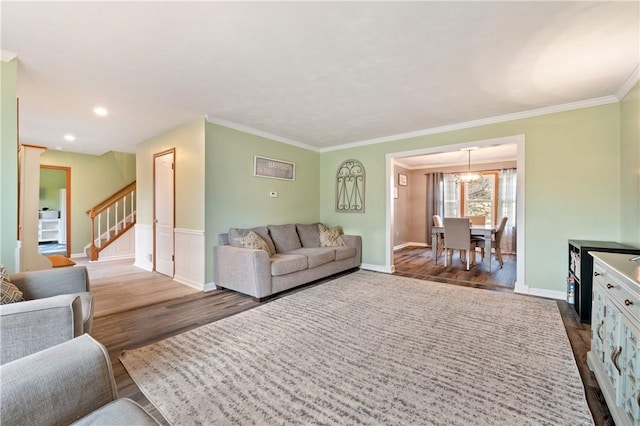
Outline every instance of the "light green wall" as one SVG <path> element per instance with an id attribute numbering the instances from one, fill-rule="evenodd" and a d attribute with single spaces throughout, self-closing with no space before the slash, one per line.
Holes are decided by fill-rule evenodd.
<path id="1" fill-rule="evenodd" d="M 17 163 L 18 159 L 17 150 L 17 107 L 16 103 L 17 69 L 17 59 L 9 62 L 0 62 L 1 97 L 0 108 L 1 126 L 0 135 L 1 139 L 0 148 L 0 189 L 1 193 L 0 214 L 0 264 L 4 265 L 10 273 L 15 272 L 15 252 L 17 241 L 17 225 L 18 221 L 17 214 Z"/>
<path id="2" fill-rule="evenodd" d="M 320 153 L 293 146 L 207 122 L 206 127 L 206 260 L 206 278 L 208 283 L 213 280 L 213 248 L 218 242 L 218 234 L 227 232 L 230 227 L 251 227 L 272 224 L 299 223 L 311 223 L 319 220 L 319 192 L 320 188 L 319 177 Z M 257 177 L 253 176 L 254 154 L 295 163 L 295 181 L 290 181 Z M 270 198 L 269 191 L 277 191 L 278 198 Z"/>
<path id="3" fill-rule="evenodd" d="M 525 134 L 525 252 L 525 285 L 542 289 L 561 291 L 566 290 L 567 256 L 567 239 L 620 240 L 620 190 L 619 103 L 600 106 L 559 113 L 361 147 L 323 153 L 321 157 L 320 192 L 321 220 L 328 223 L 343 224 L 345 232 L 360 234 L 363 238 L 363 263 L 383 266 L 385 262 L 385 201 L 385 155 L 389 153 Z M 360 160 L 367 169 L 366 214 L 336 213 L 333 206 L 335 194 L 335 174 L 337 166 L 348 157 Z"/>
<path id="4" fill-rule="evenodd" d="M 59 190 L 65 188 L 66 184 L 66 173 L 64 170 L 56 169 L 51 169 L 41 168 L 40 173 L 40 190 L 39 209 L 47 208 L 50 210 L 60 210 L 60 201 Z"/>
<path id="5" fill-rule="evenodd" d="M 640 247 L 640 83 L 636 83 L 634 87 L 623 99 L 620 105 L 620 114 L 621 130 L 620 135 L 621 145 L 620 158 L 621 164 L 620 175 L 621 199 L 620 240 L 621 242 Z"/>
<path id="6" fill-rule="evenodd" d="M 204 178 L 205 174 L 204 145 L 204 118 L 198 118 L 139 144 L 136 149 L 137 167 L 137 223 L 151 226 L 153 219 L 153 159 L 156 154 L 175 148 L 175 228 L 204 231 Z"/>
<path id="7" fill-rule="evenodd" d="M 71 180 L 70 184 L 71 202 L 70 220 L 71 224 L 71 254 L 83 254 L 84 247 L 91 241 L 90 219 L 85 211 L 135 180 L 136 170 L 136 160 L 134 155 L 120 152 L 109 152 L 99 156 L 52 150 L 47 150 L 41 155 L 40 164 L 71 167 Z"/>

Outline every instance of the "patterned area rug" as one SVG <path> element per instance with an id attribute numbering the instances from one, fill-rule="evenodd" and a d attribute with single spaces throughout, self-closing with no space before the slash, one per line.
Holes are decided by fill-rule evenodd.
<path id="1" fill-rule="evenodd" d="M 359 271 L 140 349 L 124 352 L 120 359 L 141 390 L 171 424 L 429 424 L 470 425 L 474 424 L 531 425 L 543 424 L 564 425 L 594 424 L 584 394 L 584 390 L 557 306 L 554 301 L 424 281 L 372 272 Z"/>

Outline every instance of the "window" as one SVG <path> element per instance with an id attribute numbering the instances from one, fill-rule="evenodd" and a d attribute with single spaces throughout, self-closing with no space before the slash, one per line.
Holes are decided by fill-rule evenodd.
<path id="1" fill-rule="evenodd" d="M 496 177 L 495 173 L 482 173 L 482 181 L 475 183 L 466 183 L 462 184 L 463 202 L 462 210 L 465 216 L 485 216 L 485 220 L 487 224 L 495 224 L 494 220 L 496 205 L 495 201 L 496 187 Z"/>
<path id="2" fill-rule="evenodd" d="M 457 182 L 455 174 L 446 174 L 444 177 L 444 217 L 450 217 L 473 216 L 486 216 L 486 224 L 492 224 L 496 215 L 496 189 L 497 177 L 495 172 L 484 172 L 482 182 L 467 184 Z"/>
<path id="3" fill-rule="evenodd" d="M 457 182 L 455 174 L 445 174 L 443 178 L 443 197 L 444 217 L 454 217 L 484 215 L 487 223 L 497 226 L 502 217 L 507 217 L 508 221 L 504 230 L 501 245 L 502 253 L 516 253 L 515 233 L 516 225 L 516 178 L 517 174 L 515 168 L 491 172 L 484 172 L 482 182 L 467 185 Z"/>

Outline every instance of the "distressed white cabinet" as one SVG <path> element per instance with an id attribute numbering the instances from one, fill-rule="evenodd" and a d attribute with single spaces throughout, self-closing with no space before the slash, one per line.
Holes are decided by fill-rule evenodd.
<path id="1" fill-rule="evenodd" d="M 632 255 L 612 253 L 590 252 L 594 259 L 593 278 L 592 329 L 591 349 L 587 357 L 588 366 L 593 371 L 602 391 L 610 411 L 616 424 L 640 426 L 640 264 L 631 261 Z"/>

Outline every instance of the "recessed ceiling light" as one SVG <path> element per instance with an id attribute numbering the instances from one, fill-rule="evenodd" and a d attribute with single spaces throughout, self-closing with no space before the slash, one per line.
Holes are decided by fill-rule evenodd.
<path id="1" fill-rule="evenodd" d="M 74 135 L 70 134 L 65 134 L 64 137 L 65 140 L 68 141 L 74 141 L 76 139 Z"/>
<path id="2" fill-rule="evenodd" d="M 109 113 L 108 112 L 105 107 L 98 106 L 93 109 L 94 113 L 99 116 L 105 116 Z"/>

